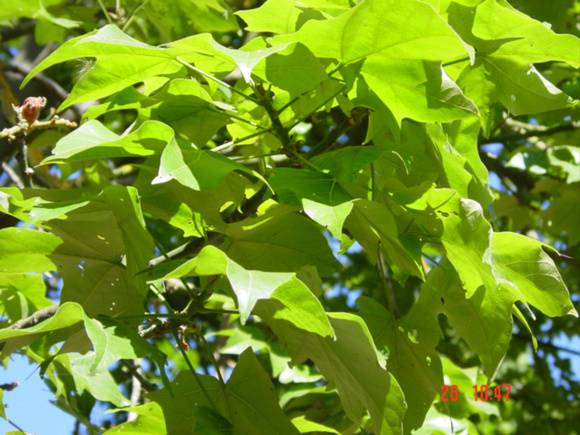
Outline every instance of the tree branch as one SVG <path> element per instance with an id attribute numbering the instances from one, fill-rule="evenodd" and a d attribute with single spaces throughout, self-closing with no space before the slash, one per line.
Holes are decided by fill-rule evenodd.
<path id="1" fill-rule="evenodd" d="M 491 170 L 501 177 L 510 179 L 518 188 L 518 190 L 531 190 L 535 184 L 535 180 L 525 172 L 512 167 L 504 166 L 500 160 L 484 152 L 480 152 L 480 158 L 487 168 Z"/>
<path id="2" fill-rule="evenodd" d="M 41 309 L 29 316 L 19 320 L 12 324 L 6 329 L 23 329 L 28 328 L 34 326 L 43 321 L 53 316 L 57 311 L 60 305 L 53 305 L 48 307 Z"/>
<path id="3" fill-rule="evenodd" d="M 9 40 L 15 39 L 22 36 L 26 35 L 30 33 L 34 30 L 35 24 L 34 20 L 29 20 L 25 21 L 22 21 L 17 25 L 13 27 L 3 26 L 0 30 L 0 42 L 3 43 Z"/>
<path id="4" fill-rule="evenodd" d="M 48 77 L 41 73 L 34 75 L 34 79 L 40 83 L 62 101 L 64 101 L 68 96 L 68 92 L 58 83 L 54 80 Z M 14 72 L 22 76 L 25 76 L 29 74 L 32 69 L 14 61 L 13 61 L 5 66 L 5 70 L 8 71 Z"/>
<path id="5" fill-rule="evenodd" d="M 520 140 L 535 137 L 549 136 L 558 133 L 566 131 L 571 131 L 580 128 L 580 122 L 570 122 L 572 123 L 558 125 L 550 128 L 541 126 L 535 126 L 531 125 L 521 126 L 525 131 L 521 133 L 510 134 L 491 138 L 482 144 L 493 143 L 501 143 Z"/>
<path id="6" fill-rule="evenodd" d="M 55 116 L 51 119 L 46 121 L 36 121 L 30 126 L 24 123 L 19 123 L 11 127 L 6 128 L 0 131 L 0 138 L 5 139 L 12 140 L 16 139 L 19 135 L 28 134 L 37 130 L 43 130 L 58 127 L 73 128 L 77 128 L 77 123 L 57 116 Z"/>

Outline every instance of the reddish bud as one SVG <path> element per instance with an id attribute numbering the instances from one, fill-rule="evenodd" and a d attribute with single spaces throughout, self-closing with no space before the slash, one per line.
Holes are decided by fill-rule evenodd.
<path id="1" fill-rule="evenodd" d="M 21 107 L 21 114 L 23 118 L 27 121 L 28 125 L 31 125 L 37 120 L 41 110 L 45 107 L 47 101 L 45 97 L 27 97 L 24 101 Z"/>

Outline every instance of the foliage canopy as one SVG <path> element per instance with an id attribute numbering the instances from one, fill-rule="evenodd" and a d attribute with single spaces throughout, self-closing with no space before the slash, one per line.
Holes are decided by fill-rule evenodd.
<path id="1" fill-rule="evenodd" d="M 75 417 L 87 433 L 146 434 L 448 433 L 450 427 L 460 433 L 574 433 L 580 394 L 564 352 L 552 339 L 578 334 L 579 259 L 580 150 L 577 146 L 580 48 L 573 1 L 437 0 L 175 0 L 46 0 L 40 1 L 0 0 L 2 119 L 0 211 L 0 304 L 3 312 L 0 344 L 3 359 L 16 351 L 37 364 L 59 407 Z M 473 384 L 513 384 L 512 401 L 483 402 L 473 399 Z M 440 401 L 442 384 L 459 385 L 459 401 Z M 113 411 L 100 421 L 91 420 L 91 412 L 99 404 Z"/>

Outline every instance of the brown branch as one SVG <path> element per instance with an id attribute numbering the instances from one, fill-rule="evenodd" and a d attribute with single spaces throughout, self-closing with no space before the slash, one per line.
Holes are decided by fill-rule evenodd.
<path id="1" fill-rule="evenodd" d="M 12 324 L 6 329 L 23 329 L 32 327 L 43 321 L 48 319 L 54 315 L 57 311 L 60 305 L 53 305 L 48 307 L 41 309 L 29 316 L 19 320 Z"/>
<path id="2" fill-rule="evenodd" d="M 292 143 L 288 131 L 281 122 L 278 111 L 273 107 L 269 92 L 264 89 L 262 85 L 258 83 L 255 89 L 258 96 L 258 99 L 261 105 L 265 110 L 271 122 L 273 131 L 280 140 L 282 144 L 283 149 L 290 158 L 292 158 Z"/>
<path id="3" fill-rule="evenodd" d="M 154 267 L 168 260 L 182 257 L 188 254 L 195 255 L 200 252 L 202 248 L 208 245 L 218 245 L 222 243 L 224 239 L 223 235 L 216 233 L 212 233 L 205 239 L 200 239 L 198 243 L 187 242 L 168 252 L 167 253 L 154 258 L 149 261 L 149 267 Z"/>
<path id="4" fill-rule="evenodd" d="M 16 26 L 12 27 L 4 26 L 0 29 L 0 42 L 4 43 L 9 40 L 15 39 L 25 35 L 29 34 L 33 31 L 35 26 L 35 22 L 31 20 L 21 22 Z"/>
<path id="5" fill-rule="evenodd" d="M 9 164 L 4 161 L 2 161 L 2 167 L 3 171 L 7 174 L 12 181 L 18 188 L 23 189 L 25 186 L 23 181 L 19 175 L 14 170 Z"/>
<path id="6" fill-rule="evenodd" d="M 568 354 L 580 356 L 580 351 L 561 346 L 556 345 L 552 343 L 538 340 L 538 346 L 541 347 L 548 348 L 554 351 L 568 353 Z M 528 341 L 528 337 L 518 334 L 513 334 L 514 337 L 526 342 Z"/>
<path id="7" fill-rule="evenodd" d="M 525 172 L 512 167 L 504 166 L 500 160 L 484 152 L 480 152 L 480 157 L 485 166 L 502 178 L 507 178 L 513 182 L 518 188 L 518 190 L 531 190 L 535 184 L 535 180 Z"/>
<path id="8" fill-rule="evenodd" d="M 54 80 L 48 77 L 41 73 L 39 73 L 34 76 L 34 80 L 38 81 L 41 84 L 49 91 L 53 93 L 57 98 L 63 101 L 68 97 L 68 92 L 58 83 Z M 15 60 L 6 65 L 4 70 L 14 72 L 20 75 L 25 76 L 29 74 L 31 70 L 31 68 L 25 66 L 15 62 Z"/>
<path id="9" fill-rule="evenodd" d="M 59 127 L 72 128 L 77 128 L 77 123 L 57 116 L 55 116 L 51 119 L 46 121 L 36 121 L 30 126 L 26 123 L 21 122 L 11 127 L 6 128 L 0 131 L 0 138 L 11 140 L 15 139 L 20 135 L 26 134 L 27 135 L 34 131 Z"/>
<path id="10" fill-rule="evenodd" d="M 491 138 L 481 144 L 496 143 L 501 143 L 526 139 L 533 137 L 540 137 L 547 136 L 566 131 L 571 131 L 580 128 L 580 122 L 573 122 L 571 123 L 558 125 L 550 128 L 541 126 L 526 126 L 523 133 L 510 134 Z"/>
<path id="11" fill-rule="evenodd" d="M 579 267 L 580 267 L 580 259 L 574 257 L 554 250 L 552 249 L 544 249 L 545 252 L 555 261 L 564 261 L 574 266 Z"/>

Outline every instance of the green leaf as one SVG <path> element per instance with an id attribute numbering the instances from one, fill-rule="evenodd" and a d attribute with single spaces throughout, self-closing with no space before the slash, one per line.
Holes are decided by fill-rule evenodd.
<path id="1" fill-rule="evenodd" d="M 436 61 L 464 57 L 467 53 L 466 47 L 444 19 L 435 12 L 432 7 L 421 1 L 415 0 L 367 0 L 337 17 L 326 20 L 308 20 L 295 35 L 290 37 L 303 43 L 318 57 L 334 58 L 346 64 L 352 63 L 374 54 L 394 59 L 418 59 Z"/>
<path id="2" fill-rule="evenodd" d="M 162 153 L 158 175 L 152 182 L 152 184 L 158 184 L 165 183 L 173 179 L 185 186 L 197 191 L 204 190 L 210 190 L 218 187 L 229 174 L 235 171 L 250 175 L 257 176 L 258 174 L 252 171 L 243 165 L 238 164 L 217 153 L 197 150 L 198 149 L 181 149 L 175 140 L 171 140 Z"/>
<path id="3" fill-rule="evenodd" d="M 43 272 L 55 270 L 55 263 L 50 259 L 50 255 L 54 253 L 62 242 L 56 235 L 40 231 L 21 228 L 12 227 L 0 229 L 0 274 L 5 273 L 16 273 Z"/>
<path id="4" fill-rule="evenodd" d="M 3 20 L 24 17 L 33 18 L 38 14 L 46 7 L 57 5 L 63 3 L 65 0 L 31 0 L 26 2 L 22 2 L 13 0 L 3 0 L 1 4 L 0 13 L 0 19 Z"/>
<path id="5" fill-rule="evenodd" d="M 285 49 L 289 44 L 285 44 L 252 50 L 246 46 L 238 50 L 232 49 L 225 47 L 214 41 L 212 44 L 216 51 L 224 55 L 232 61 L 239 70 L 242 76 L 247 83 L 254 84 L 251 76 L 254 68 L 261 61 L 276 53 Z"/>
<path id="6" fill-rule="evenodd" d="M 515 295 L 520 301 L 529 303 L 536 307 L 546 315 L 552 317 L 570 314 L 578 318 L 578 313 L 574 307 L 567 289 L 554 262 L 544 249 L 545 245 L 538 241 L 516 233 L 506 232 L 493 233 L 492 245 L 494 274 L 498 277 L 498 281 L 511 288 Z"/>
<path id="7" fill-rule="evenodd" d="M 466 393 L 473 391 L 473 386 L 487 383 L 487 379 L 482 374 L 478 367 L 474 367 L 462 368 L 453 363 L 449 358 L 442 358 L 444 375 L 448 384 L 457 385 L 460 392 L 465 392 L 465 394 L 460 394 L 457 402 L 437 403 L 436 407 L 443 413 L 457 417 L 461 416 L 466 418 L 475 413 L 480 414 L 480 417 L 491 415 L 495 415 L 501 419 L 497 403 L 475 400 L 472 395 Z"/>
<path id="8" fill-rule="evenodd" d="M 371 414 L 373 432 L 379 434 L 403 434 L 402 423 L 407 406 L 402 392 L 396 381 L 384 368 L 384 360 L 380 357 L 365 323 L 361 318 L 352 314 L 342 313 L 329 313 L 332 326 L 336 334 L 336 339 L 322 337 L 299 330 L 285 322 L 274 319 L 272 312 L 264 310 L 260 315 L 269 325 L 279 338 L 287 347 L 296 362 L 308 359 L 313 361 L 327 380 L 335 385 L 347 416 L 357 425 L 366 410 Z"/>
<path id="9" fill-rule="evenodd" d="M 469 135 L 472 137 L 466 138 L 460 136 L 455 138 L 455 143 L 461 146 L 469 146 L 468 150 L 462 149 L 468 156 L 463 155 L 451 143 L 443 128 L 437 125 L 428 125 L 427 130 L 435 151 L 439 158 L 443 173 L 449 186 L 455 190 L 462 198 L 472 198 L 480 201 L 484 204 L 488 204 L 493 200 L 487 186 L 487 170 L 481 161 L 477 151 L 477 136 Z M 472 168 L 472 163 L 479 172 L 478 176 Z M 456 121 L 456 124 L 469 122 L 466 120 L 461 121 Z M 478 131 L 478 125 L 475 129 L 476 134 Z"/>
<path id="10" fill-rule="evenodd" d="M 78 304 L 64 302 L 53 316 L 33 326 L 27 328 L 15 329 L 8 327 L 0 330 L 0 349 L 3 356 L 7 355 L 19 349 L 32 343 L 39 338 L 45 335 L 49 334 L 58 341 L 62 341 L 72 334 L 78 331 L 84 318 L 84 313 L 82 309 Z"/>
<path id="11" fill-rule="evenodd" d="M 320 172 L 313 171 L 308 169 L 276 168 L 273 173 L 270 183 L 275 192 L 282 201 L 290 204 L 299 205 L 303 199 L 314 201 L 324 204 L 331 205 L 338 205 L 352 199 L 344 190 L 336 179 L 330 175 Z"/>
<path id="12" fill-rule="evenodd" d="M 383 151 L 379 147 L 369 145 L 365 146 L 351 146 L 328 152 L 318 155 L 312 158 L 312 163 L 317 167 L 332 174 L 337 180 L 349 183 L 354 181 L 357 174 L 367 167 L 381 155 Z"/>
<path id="13" fill-rule="evenodd" d="M 245 21 L 247 25 L 245 31 L 258 32 L 283 33 L 289 33 L 295 31 L 298 19 L 301 14 L 301 10 L 297 8 L 294 2 L 290 0 L 268 0 L 259 7 L 254 9 L 236 12 L 236 14 Z"/>
<path id="14" fill-rule="evenodd" d="M 497 95 L 502 104 L 506 107 L 515 115 L 531 114 L 564 108 L 570 105 L 571 99 L 543 76 L 533 65 L 519 64 L 510 59 L 497 58 L 493 57 L 485 62 L 497 86 Z"/>
<path id="15" fill-rule="evenodd" d="M 144 101 L 139 112 L 142 117 L 157 119 L 167 124 L 173 128 L 178 136 L 188 140 L 200 147 L 206 144 L 214 135 L 217 131 L 227 123 L 228 119 L 227 113 L 219 109 L 218 102 L 214 102 L 205 89 L 199 82 L 188 79 L 174 79 L 159 91 L 154 94 L 151 99 Z"/>
<path id="16" fill-rule="evenodd" d="M 96 59 L 94 66 L 77 83 L 68 97 L 58 109 L 63 110 L 72 105 L 82 102 L 94 100 L 108 96 L 136 83 L 142 82 L 147 77 L 172 74 L 180 70 L 183 66 L 175 60 L 175 53 L 170 50 L 154 47 L 139 41 L 122 32 L 119 28 L 113 25 L 107 25 L 96 31 L 68 40 L 49 56 L 31 70 L 23 82 L 23 87 L 37 74 L 54 65 L 75 59 L 88 57 Z"/>
<path id="17" fill-rule="evenodd" d="M 334 272 L 337 262 L 330 250 L 326 240 L 317 226 L 308 219 L 298 214 L 280 210 L 281 206 L 274 206 L 258 218 L 251 218 L 228 226 L 226 233 L 233 241 L 227 252 L 229 257 L 248 269 L 283 272 L 293 272 L 307 265 L 315 266 L 322 277 Z"/>
<path id="18" fill-rule="evenodd" d="M 440 393 L 440 387 L 443 383 L 442 370 L 440 360 L 435 348 L 424 345 L 413 340 L 412 329 L 405 328 L 404 321 L 396 321 L 390 312 L 377 302 L 372 299 L 364 297 L 357 301 L 364 319 L 373 335 L 376 346 L 387 353 L 387 366 L 389 371 L 397 380 L 403 390 L 408 409 L 405 415 L 405 422 L 404 426 L 406 430 L 420 428 L 434 398 Z"/>
<path id="19" fill-rule="evenodd" d="M 364 247 L 370 257 L 375 261 L 380 248 L 391 266 L 399 273 L 405 273 L 422 278 L 423 274 L 418 253 L 410 252 L 400 240 L 395 219 L 388 207 L 375 201 L 357 200 L 347 220 L 347 227 L 356 240 Z"/>
<path id="20" fill-rule="evenodd" d="M 3 394 L 4 390 L 0 390 L 0 417 L 4 419 L 8 418 L 6 416 Z"/>
<path id="21" fill-rule="evenodd" d="M 440 65 L 433 62 L 415 61 L 394 59 L 384 56 L 371 56 L 363 65 L 362 74 L 371 89 L 393 113 L 400 127 L 402 120 L 406 118 L 424 122 L 447 122 L 468 117 L 478 113 L 476 106 L 468 99 L 464 95 L 455 82 L 448 76 Z"/>
<path id="22" fill-rule="evenodd" d="M 134 131 L 126 135 L 120 136 L 109 130 L 97 120 L 90 120 L 58 141 L 52 153 L 53 155 L 43 160 L 42 164 L 59 163 L 68 163 L 106 158 L 149 156 L 160 152 L 172 138 L 174 134 L 170 127 L 160 122 L 154 121 L 146 121 Z"/>
<path id="23" fill-rule="evenodd" d="M 274 85 L 289 92 L 291 97 L 296 97 L 303 93 L 314 89 L 328 78 L 320 62 L 316 58 L 306 47 L 301 44 L 295 44 L 267 58 L 264 65 L 264 75 L 267 80 Z M 256 75 L 262 75 L 258 73 L 259 65 L 256 69 Z"/>
<path id="24" fill-rule="evenodd" d="M 76 325 L 83 321 L 84 317 L 84 313 L 82 307 L 78 304 L 68 302 L 70 303 L 63 303 L 52 317 L 42 322 L 28 328 L 16 329 L 5 328 L 0 330 L 0 341 L 4 342 L 8 340 L 17 339 L 23 337 L 27 337 L 36 336 L 63 329 Z"/>
<path id="25" fill-rule="evenodd" d="M 149 399 L 155 402 L 162 408 L 168 434 L 185 434 L 192 433 L 195 428 L 204 424 L 204 415 L 209 414 L 213 411 L 224 417 L 228 416 L 225 393 L 222 387 L 217 379 L 206 375 L 198 375 L 202 389 L 190 372 L 181 372 L 171 384 L 171 392 L 167 389 L 155 391 L 146 395 Z M 211 399 L 211 404 L 203 391 L 204 389 Z M 212 409 L 212 404 L 218 408 Z M 215 425 L 210 428 L 215 431 Z M 212 433 L 208 431 L 200 433 Z"/>
<path id="26" fill-rule="evenodd" d="M 168 382 L 164 373 L 165 357 L 156 347 L 151 345 L 134 331 L 124 326 L 111 323 L 104 319 L 103 322 L 95 319 L 92 319 L 85 315 L 83 320 L 86 334 L 91 342 L 94 352 L 91 362 L 90 370 L 93 372 L 100 370 L 106 370 L 115 362 L 125 359 L 135 359 L 147 357 L 156 363 L 159 369 L 164 382 Z"/>
<path id="27" fill-rule="evenodd" d="M 448 262 L 443 262 L 429 273 L 421 292 L 421 297 L 409 316 L 415 320 L 414 325 L 418 322 L 425 323 L 427 318 L 431 317 L 431 324 L 437 325 L 436 318 L 438 313 L 443 312 L 447 317 L 451 325 L 468 344 L 473 351 L 479 358 L 487 375 L 491 377 L 495 372 L 500 362 L 506 353 L 512 332 L 512 306 L 516 299 L 511 291 L 504 286 L 479 287 L 471 297 L 467 298 L 456 273 Z"/>
<path id="28" fill-rule="evenodd" d="M 132 187 L 111 186 L 87 205 L 69 213 L 67 220 L 51 220 L 49 224 L 54 233 L 63 239 L 63 244 L 53 253 L 51 258 L 57 266 L 65 282 L 61 301 L 72 301 L 80 303 L 89 315 L 105 314 L 111 316 L 137 314 L 142 312 L 142 303 L 147 290 L 143 276 L 136 276 L 138 272 L 146 268 L 153 251 L 153 244 L 150 234 L 146 231 L 140 207 L 136 189 Z"/>
<path id="29" fill-rule="evenodd" d="M 341 240 L 343 226 L 347 218 L 350 214 L 353 208 L 353 201 L 347 201 L 334 206 L 328 206 L 328 205 L 307 199 L 303 199 L 302 203 L 305 214 L 309 216 L 314 221 L 327 228 L 330 233 L 337 239 Z"/>
<path id="30" fill-rule="evenodd" d="M 52 301 L 45 296 L 46 290 L 42 276 L 39 274 L 4 274 L 0 273 L 0 305 L 9 318 L 13 321 L 29 316 L 36 310 L 52 305 Z"/>
<path id="31" fill-rule="evenodd" d="M 580 147 L 572 146 L 551 146 L 547 151 L 547 155 L 551 165 L 554 167 L 558 168 L 559 172 L 565 175 L 567 184 L 571 184 L 580 181 Z"/>
<path id="32" fill-rule="evenodd" d="M 231 419 L 235 432 L 251 435 L 274 434 L 299 434 L 297 430 L 283 413 L 277 404 L 278 400 L 273 386 L 270 381 L 269 377 L 256 358 L 252 351 L 248 349 L 241 356 L 226 386 L 226 390 L 231 406 Z"/>
<path id="33" fill-rule="evenodd" d="M 258 270 L 248 270 L 233 261 L 222 251 L 212 246 L 207 246 L 194 258 L 187 261 L 165 275 L 164 278 L 179 278 L 184 276 L 193 275 L 203 276 L 221 274 L 226 274 L 238 301 L 238 306 L 242 323 L 246 322 L 258 301 L 272 299 L 271 307 L 276 311 L 276 317 L 286 319 L 298 327 L 322 336 L 333 336 L 332 329 L 321 304 L 307 286 L 292 273 L 265 272 Z"/>
<path id="34" fill-rule="evenodd" d="M 300 433 L 327 433 L 338 434 L 340 433 L 333 428 L 310 420 L 309 420 L 304 416 L 299 416 L 292 419 L 292 424 L 298 429 Z"/>
<path id="35" fill-rule="evenodd" d="M 95 371 L 92 368 L 92 361 L 94 356 L 91 351 L 84 355 L 58 355 L 55 359 L 53 363 L 62 365 L 71 377 L 77 394 L 81 395 L 84 391 L 88 391 L 95 399 L 111 403 L 116 406 L 128 406 L 130 401 L 120 392 L 117 384 L 110 372 L 106 369 L 102 369 Z"/>
<path id="36" fill-rule="evenodd" d="M 126 422 L 112 428 L 104 432 L 104 435 L 114 435 L 118 434 L 129 435 L 166 435 L 167 433 L 164 416 L 162 410 L 158 404 L 154 402 L 150 402 L 138 406 L 122 409 L 123 411 L 135 413 L 139 415 L 135 421 Z"/>
<path id="37" fill-rule="evenodd" d="M 474 9 L 453 3 L 449 9 L 449 21 L 458 31 L 464 39 L 476 48 L 481 59 L 479 75 L 483 74 L 489 76 L 490 85 L 483 81 L 484 95 L 479 102 L 497 98 L 515 115 L 538 113 L 566 107 L 572 102 L 565 94 L 538 72 L 532 63 L 556 60 L 568 61 L 575 65 L 579 62 L 574 53 L 580 48 L 580 42 L 572 35 L 556 35 L 543 24 L 523 15 L 508 5 L 501 5 L 494 0 L 487 0 Z M 555 43 L 559 47 L 554 51 Z"/>
<path id="38" fill-rule="evenodd" d="M 486 0 L 477 7 L 473 23 L 473 34 L 484 40 L 507 40 L 493 52 L 493 58 L 507 58 L 522 64 L 541 63 L 552 61 L 560 61 L 568 63 L 576 68 L 580 67 L 580 58 L 578 54 L 580 47 L 580 41 L 577 37 L 567 34 L 557 34 L 553 32 L 548 24 L 537 21 L 505 3 L 503 4 L 495 0 Z"/>
<path id="39" fill-rule="evenodd" d="M 426 196 L 429 209 L 435 215 L 438 222 L 436 232 L 440 237 L 448 259 L 458 273 L 466 293 L 466 297 L 470 298 L 481 286 L 495 287 L 495 278 L 492 271 L 491 245 L 492 231 L 490 224 L 485 218 L 480 204 L 472 200 L 461 198 L 455 191 L 448 189 L 436 189 L 430 191 Z"/>

